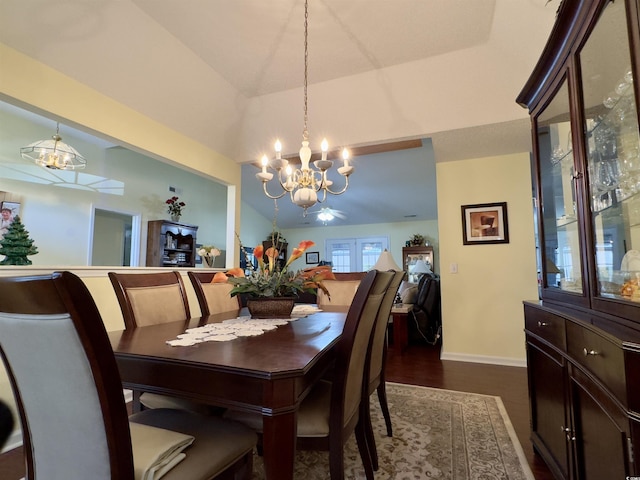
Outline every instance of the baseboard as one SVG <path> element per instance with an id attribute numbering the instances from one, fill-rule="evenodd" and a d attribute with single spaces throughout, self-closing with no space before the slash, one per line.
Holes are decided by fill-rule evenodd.
<path id="1" fill-rule="evenodd" d="M 18 429 L 14 430 L 7 440 L 4 446 L 0 452 L 1 454 L 22 446 L 22 437 L 21 428 L 16 428 Z M 127 390 L 123 390 L 125 403 L 130 403 L 133 399 L 133 394 L 131 390 Z"/>
<path id="2" fill-rule="evenodd" d="M 440 356 L 441 360 L 457 361 L 464 362 L 489 364 L 496 365 L 520 367 L 526 367 L 526 359 L 522 359 L 505 357 L 498 357 L 479 355 L 474 355 L 458 353 L 448 353 L 442 352 Z"/>

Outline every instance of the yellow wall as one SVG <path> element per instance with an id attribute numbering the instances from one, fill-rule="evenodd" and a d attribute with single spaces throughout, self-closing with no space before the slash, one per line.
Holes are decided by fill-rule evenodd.
<path id="1" fill-rule="evenodd" d="M 522 300 L 538 299 L 529 153 L 441 163 L 436 164 L 438 184 L 438 216 L 443 328 L 443 359 L 521 365 L 525 365 L 524 319 Z M 461 205 L 507 201 L 509 244 L 463 245 L 462 234 Z M 450 264 L 458 264 L 458 274 L 450 273 Z"/>

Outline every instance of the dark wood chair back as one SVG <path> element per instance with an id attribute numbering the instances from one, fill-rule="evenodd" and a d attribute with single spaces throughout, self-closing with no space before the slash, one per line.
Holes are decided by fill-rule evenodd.
<path id="1" fill-rule="evenodd" d="M 21 421 L 28 479 L 41 478 L 57 479 L 88 478 L 134 479 L 129 425 L 119 373 L 103 322 L 92 298 L 83 282 L 73 274 L 65 272 L 49 275 L 18 278 L 0 277 L 0 348 L 13 390 Z"/>
<path id="2" fill-rule="evenodd" d="M 239 311 L 241 307 L 240 296 L 231 297 L 230 292 L 233 287 L 233 284 L 223 283 L 211 283 L 216 272 L 197 272 L 189 271 L 188 276 L 192 284 L 203 316 L 220 313 L 234 311 Z"/>
<path id="3" fill-rule="evenodd" d="M 365 367 L 374 325 L 385 293 L 393 277 L 393 272 L 379 272 L 371 271 L 366 274 L 362 281 L 373 276 L 373 284 L 367 295 L 362 295 L 359 287 L 347 316 L 344 329 L 337 350 L 336 361 L 332 385 L 332 407 L 342 405 L 343 410 L 342 421 L 343 430 L 353 431 L 357 417 L 358 410 L 363 393 Z M 352 314 L 352 310 L 360 313 L 359 318 Z M 332 412 L 332 422 L 340 422 L 337 415 L 334 421 Z M 364 302 L 362 306 L 356 305 L 360 302 Z M 332 423 L 331 427 L 339 427 Z"/>
<path id="4" fill-rule="evenodd" d="M 395 272 L 383 299 L 380 307 L 373 334 L 370 358 L 369 389 L 369 395 L 373 392 L 379 383 L 380 377 L 384 370 L 384 364 L 386 353 L 386 335 L 389 319 L 397 291 L 405 275 L 404 271 Z"/>
<path id="5" fill-rule="evenodd" d="M 180 273 L 176 271 L 166 271 L 168 272 L 140 273 L 128 273 L 124 274 L 112 272 L 108 274 L 123 314 L 125 329 L 189 319 L 191 316 L 185 289 Z"/>

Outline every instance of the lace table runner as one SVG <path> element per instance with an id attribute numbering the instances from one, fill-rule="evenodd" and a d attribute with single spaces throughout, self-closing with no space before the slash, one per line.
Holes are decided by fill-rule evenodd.
<path id="1" fill-rule="evenodd" d="M 176 339 L 168 340 L 166 343 L 171 346 L 190 346 L 200 343 L 210 341 L 229 341 L 241 337 L 262 335 L 264 332 L 275 329 L 279 326 L 322 310 L 312 305 L 295 305 L 290 319 L 252 319 L 247 316 L 242 316 L 232 319 L 225 320 L 220 323 L 213 323 L 198 327 L 187 329 L 185 333 L 178 335 Z"/>

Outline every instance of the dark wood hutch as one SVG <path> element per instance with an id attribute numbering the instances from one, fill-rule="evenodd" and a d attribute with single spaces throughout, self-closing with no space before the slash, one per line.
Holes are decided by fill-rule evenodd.
<path id="1" fill-rule="evenodd" d="M 614 479 L 640 475 L 640 235 L 640 139 L 638 118 L 640 91 L 640 0 L 564 0 L 558 9 L 557 20 L 539 62 L 516 101 L 531 112 L 533 137 L 540 300 L 524 302 L 533 445 L 558 479 Z"/>

